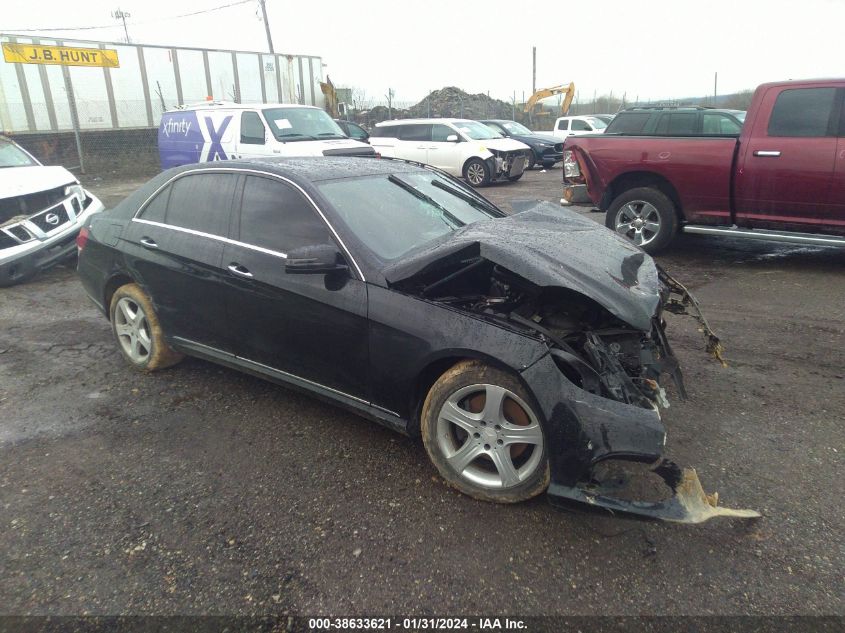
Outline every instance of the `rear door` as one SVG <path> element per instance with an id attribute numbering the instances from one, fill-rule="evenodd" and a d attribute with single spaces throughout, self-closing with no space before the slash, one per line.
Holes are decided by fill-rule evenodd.
<path id="1" fill-rule="evenodd" d="M 831 208 L 828 218 L 831 228 L 841 234 L 845 234 L 845 88 L 840 88 L 840 112 L 838 129 L 837 150 L 834 173 L 831 185 Z"/>
<path id="2" fill-rule="evenodd" d="M 367 293 L 365 283 L 349 274 L 289 274 L 284 270 L 288 252 L 300 247 L 334 243 L 330 230 L 313 205 L 294 184 L 276 178 L 250 175 L 246 177 L 240 197 L 239 218 L 232 230 L 232 241 L 224 248 L 223 263 L 229 274 L 225 296 L 229 320 L 237 342 L 236 355 L 244 359 L 362 400 L 367 398 L 368 364 Z"/>
<path id="3" fill-rule="evenodd" d="M 238 176 L 231 172 L 203 172 L 183 175 L 168 185 L 146 204 L 130 224 L 122 237 L 126 242 L 124 250 L 134 277 L 151 297 L 166 335 L 229 351 L 231 345 L 222 295 L 230 275 L 221 267 L 224 243 L 228 233 L 234 195 Z"/>
<path id="4" fill-rule="evenodd" d="M 416 161 L 422 163 L 427 163 L 428 159 L 428 150 L 431 143 L 431 124 L 402 124 L 399 134 L 399 140 L 397 144 L 397 156 L 404 159 Z"/>
<path id="5" fill-rule="evenodd" d="M 740 226 L 767 228 L 794 228 L 813 231 L 817 226 L 830 224 L 841 211 L 841 202 L 834 200 L 834 173 L 840 140 L 837 136 L 842 94 L 836 87 L 815 87 L 787 88 L 773 87 L 765 94 L 749 137 L 742 150 L 742 159 L 737 172 L 735 190 L 736 221 Z"/>

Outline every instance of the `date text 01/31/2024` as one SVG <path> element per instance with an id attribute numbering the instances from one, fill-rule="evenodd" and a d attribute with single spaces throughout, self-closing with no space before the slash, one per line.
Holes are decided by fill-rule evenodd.
<path id="1" fill-rule="evenodd" d="M 331 630 L 375 630 L 394 631 L 405 630 L 409 631 L 428 630 L 479 630 L 488 631 L 527 630 L 526 623 L 519 619 L 492 617 L 459 618 L 417 617 L 383 618 L 374 617 L 366 618 L 322 618 L 309 618 L 308 625 L 310 631 Z"/>

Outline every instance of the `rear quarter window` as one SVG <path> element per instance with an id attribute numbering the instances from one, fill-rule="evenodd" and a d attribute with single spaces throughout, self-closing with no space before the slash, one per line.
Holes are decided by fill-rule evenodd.
<path id="1" fill-rule="evenodd" d="M 605 133 L 631 134 L 634 135 L 642 133 L 651 115 L 649 112 L 621 112 L 613 119 L 605 131 Z"/>
<path id="2" fill-rule="evenodd" d="M 398 132 L 401 126 L 395 125 L 389 126 L 377 126 L 373 128 L 370 134 L 371 137 L 380 138 L 378 137 L 394 138 L 398 138 Z"/>

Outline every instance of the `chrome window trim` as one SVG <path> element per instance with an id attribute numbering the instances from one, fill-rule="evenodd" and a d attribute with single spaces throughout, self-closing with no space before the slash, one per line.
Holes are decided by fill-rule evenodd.
<path id="1" fill-rule="evenodd" d="M 366 283 L 366 279 L 360 267 L 338 233 L 320 208 L 313 199 L 300 185 L 281 175 L 257 169 L 245 169 L 225 167 L 217 167 L 213 168 L 198 168 L 187 170 L 175 175 L 160 186 L 142 203 L 134 214 L 132 220 L 179 230 L 228 242 L 235 245 L 243 246 L 272 255 L 287 257 L 287 255 L 267 249 L 217 236 L 175 226 L 151 221 L 146 221 L 139 217 L 153 198 L 166 187 L 179 178 L 194 174 L 219 172 L 237 174 L 245 173 L 262 175 L 277 179 L 291 185 L 305 197 L 323 221 L 340 246 L 346 256 L 352 264 L 361 281 Z"/>
<path id="2" fill-rule="evenodd" d="M 230 244 L 243 247 L 270 255 L 286 259 L 288 256 L 284 253 L 233 240 L 229 238 L 182 227 L 149 220 L 145 220 L 141 218 L 133 218 L 131 221 L 173 230 Z"/>

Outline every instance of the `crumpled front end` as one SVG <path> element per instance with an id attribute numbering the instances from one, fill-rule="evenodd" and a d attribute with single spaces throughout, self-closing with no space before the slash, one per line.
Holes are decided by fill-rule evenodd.
<path id="1" fill-rule="evenodd" d="M 521 373 L 535 395 L 546 418 L 546 439 L 551 468 L 550 502 L 559 507 L 572 500 L 608 510 L 674 522 L 699 523 L 717 516 L 752 518 L 761 516 L 755 511 L 718 507 L 718 494 L 705 494 L 695 470 L 678 466 L 662 456 L 667 435 L 658 410 L 670 406 L 660 378 L 671 375 L 681 398 L 686 396 L 680 368 L 666 337 L 662 311 L 689 314 L 698 320 L 704 333 L 707 350 L 724 363 L 721 344 L 698 309 L 697 303 L 684 287 L 661 270 L 662 299 L 650 333 L 608 328 L 563 337 L 552 331 L 541 332 L 549 342 L 549 354 Z M 613 464 L 640 464 L 641 468 L 612 469 Z M 662 484 L 662 490 L 655 490 L 657 481 Z"/>

